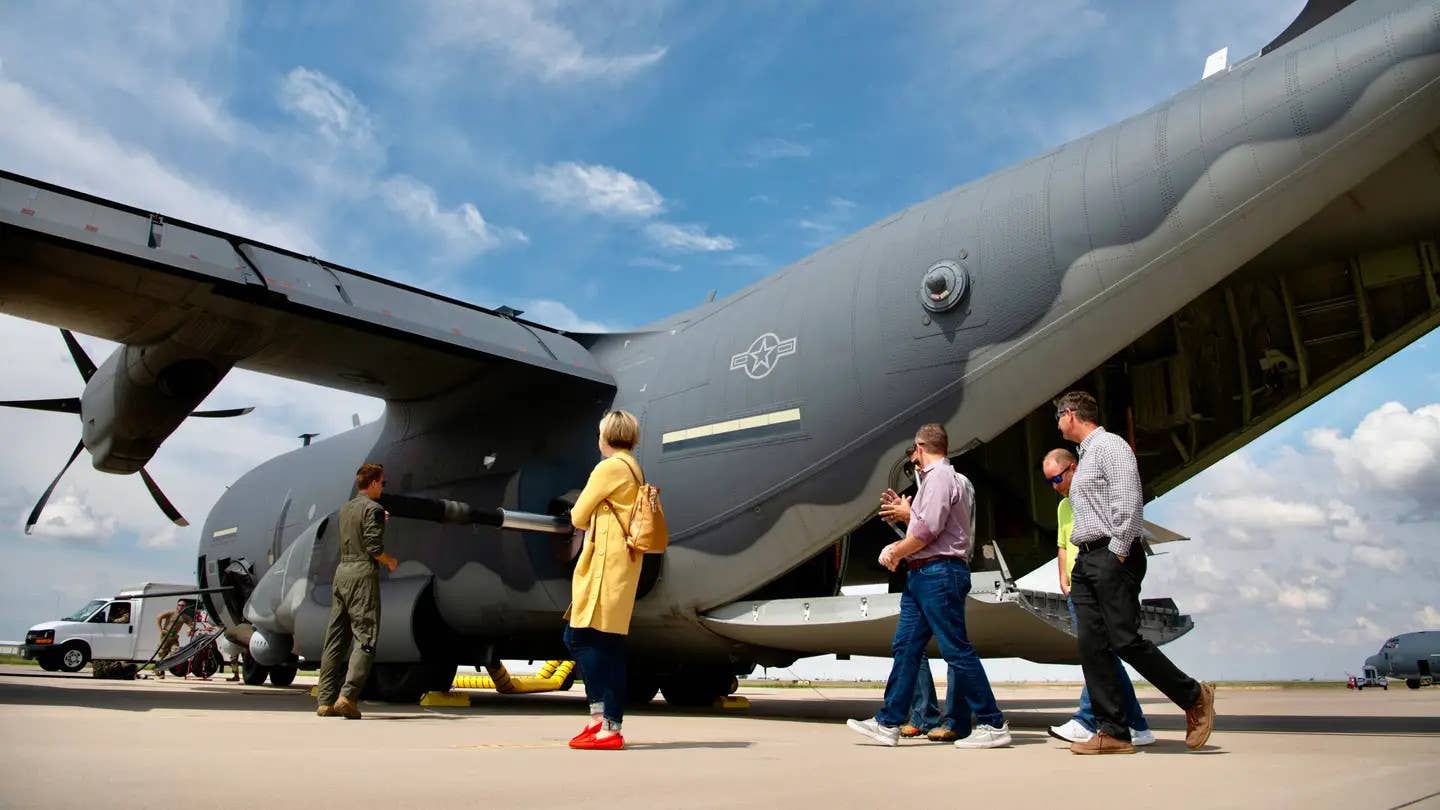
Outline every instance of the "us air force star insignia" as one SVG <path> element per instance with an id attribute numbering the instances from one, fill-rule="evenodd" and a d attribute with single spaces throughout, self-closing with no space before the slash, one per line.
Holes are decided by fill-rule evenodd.
<path id="1" fill-rule="evenodd" d="M 743 369 L 750 379 L 761 379 L 769 375 L 774 369 L 780 358 L 796 353 L 797 339 L 793 338 L 782 340 L 774 333 L 765 333 L 755 339 L 747 350 L 732 356 L 730 370 Z"/>

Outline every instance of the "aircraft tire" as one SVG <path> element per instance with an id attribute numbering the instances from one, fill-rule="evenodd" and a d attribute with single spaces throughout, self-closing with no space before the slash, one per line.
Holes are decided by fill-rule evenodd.
<path id="1" fill-rule="evenodd" d="M 631 707 L 639 707 L 651 703 L 660 691 L 660 683 L 653 673 L 642 671 L 627 670 L 626 689 L 626 704 Z"/>
<path id="2" fill-rule="evenodd" d="M 730 694 L 738 683 L 737 679 L 731 673 L 722 670 L 718 671 L 679 672 L 671 676 L 661 685 L 660 690 L 668 704 L 679 707 L 693 707 L 708 706 L 718 698 Z"/>
<path id="3" fill-rule="evenodd" d="M 60 671 L 71 673 L 80 671 L 90 660 L 90 652 L 87 646 L 80 642 L 72 642 L 61 648 L 58 664 Z"/>
<path id="4" fill-rule="evenodd" d="M 242 654 L 242 679 L 245 684 L 251 686 L 260 686 L 264 684 L 269 674 L 270 668 L 259 664 L 247 653 Z"/>
<path id="5" fill-rule="evenodd" d="M 393 663 L 373 665 L 363 693 L 364 699 L 376 700 L 393 703 L 417 703 L 428 691 L 448 691 L 452 687 L 458 665 L 452 663 L 422 662 L 418 663 Z"/>
<path id="6" fill-rule="evenodd" d="M 271 667 L 268 676 L 271 685 L 278 687 L 288 687 L 293 683 L 296 677 L 298 669 L 292 666 Z"/>
<path id="7" fill-rule="evenodd" d="M 1418 690 L 1421 685 L 1419 678 L 1407 678 L 1405 681 L 1407 687 L 1413 690 Z"/>

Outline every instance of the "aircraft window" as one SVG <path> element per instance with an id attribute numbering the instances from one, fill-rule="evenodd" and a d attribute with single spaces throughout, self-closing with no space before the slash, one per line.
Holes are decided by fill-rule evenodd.
<path id="1" fill-rule="evenodd" d="M 948 311 L 957 306 L 967 293 L 969 284 L 967 270 L 957 262 L 947 260 L 932 265 L 923 276 L 920 293 L 921 304 L 929 311 L 938 313 Z"/>

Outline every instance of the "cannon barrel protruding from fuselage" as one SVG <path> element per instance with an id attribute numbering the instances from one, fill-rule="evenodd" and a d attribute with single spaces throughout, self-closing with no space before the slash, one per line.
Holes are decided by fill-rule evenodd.
<path id="1" fill-rule="evenodd" d="M 479 508 L 459 501 L 390 494 L 380 496 L 379 502 L 392 516 L 446 524 L 478 524 L 519 531 L 531 531 L 555 534 L 568 534 L 573 530 L 568 517 L 496 508 Z"/>

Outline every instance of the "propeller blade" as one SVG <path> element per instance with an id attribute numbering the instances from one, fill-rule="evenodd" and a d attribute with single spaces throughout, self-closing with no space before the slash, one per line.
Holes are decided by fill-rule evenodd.
<path id="1" fill-rule="evenodd" d="M 25 534 L 31 534 L 33 528 L 60 479 L 68 469 L 84 447 L 83 440 L 78 442 L 68 459 L 42 495 L 27 519 L 24 529 Z"/>
<path id="2" fill-rule="evenodd" d="M 65 398 L 45 399 L 14 401 L 0 401 L 0 406 L 21 408 L 44 411 L 80 414 L 80 399 L 75 397 Z"/>
<path id="3" fill-rule="evenodd" d="M 254 411 L 254 406 L 239 408 L 202 411 L 195 411 L 190 414 L 191 417 L 212 418 L 224 418 L 242 416 Z"/>
<path id="4" fill-rule="evenodd" d="M 70 331 L 62 328 L 61 333 L 69 350 L 73 360 L 83 379 L 88 382 L 96 372 L 97 368 Z"/>
<path id="5" fill-rule="evenodd" d="M 156 503 L 167 517 L 178 526 L 184 527 L 189 526 L 188 522 L 162 492 L 154 480 L 145 469 L 141 467 L 140 474 L 146 486 Z"/>

